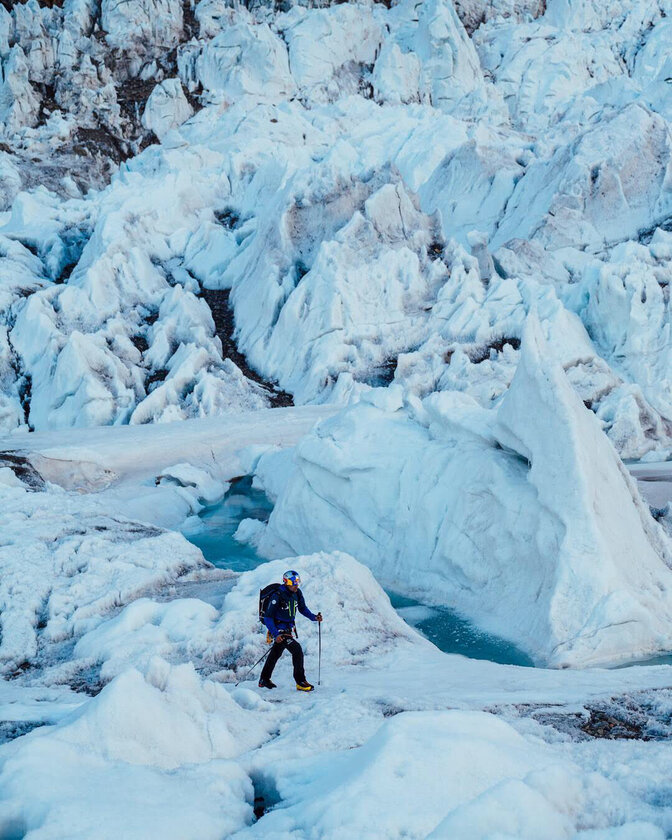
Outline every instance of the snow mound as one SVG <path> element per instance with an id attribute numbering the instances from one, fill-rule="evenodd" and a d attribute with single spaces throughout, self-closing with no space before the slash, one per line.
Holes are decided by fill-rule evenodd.
<path id="1" fill-rule="evenodd" d="M 169 79 L 156 86 L 148 98 L 142 118 L 142 124 L 156 135 L 161 140 L 172 129 L 180 125 L 193 115 L 193 109 L 187 100 L 185 96 L 179 79 Z"/>
<path id="2" fill-rule="evenodd" d="M 510 389 L 497 412 L 484 410 L 466 396 L 444 392 L 415 403 L 415 420 L 404 410 L 381 410 L 367 399 L 318 426 L 295 450 L 296 468 L 279 497 L 259 547 L 267 556 L 318 550 L 338 545 L 371 567 L 382 580 L 454 607 L 485 629 L 512 639 L 541 662 L 556 666 L 582 666 L 640 658 L 672 646 L 669 628 L 672 604 L 669 546 L 595 419 L 574 394 L 561 368 L 551 360 L 534 315 L 528 325 L 520 362 Z"/>
<path id="3" fill-rule="evenodd" d="M 86 748 L 108 759 L 172 770 L 184 764 L 204 763 L 216 758 L 231 758 L 259 745 L 267 734 L 261 720 L 240 707 L 223 687 L 199 677 L 190 663 L 172 666 L 157 656 L 150 662 L 144 675 L 134 669 L 127 670 L 103 689 L 101 693 L 63 725 L 60 735 L 76 747 Z M 118 721 L 115 727 L 108 725 L 113 718 Z"/>
<path id="4" fill-rule="evenodd" d="M 20 826 L 23 833 L 49 838 L 124 837 L 144 839 L 149 837 L 182 838 L 195 835 L 216 840 L 252 822 L 252 784 L 240 765 L 230 760 L 269 737 L 262 718 L 242 709 L 221 686 L 201 680 L 190 665 L 171 667 L 158 657 L 153 660 L 144 676 L 134 669 L 124 673 L 87 704 L 54 727 L 43 728 L 0 749 L 0 829 L 5 833 Z"/>
<path id="5" fill-rule="evenodd" d="M 324 617 L 323 635 L 329 639 L 322 655 L 334 665 L 360 663 L 374 664 L 376 656 L 398 644 L 422 644 L 422 640 L 394 611 L 387 596 L 368 569 L 343 552 L 336 551 L 272 561 L 243 574 L 232 591 L 228 593 L 223 603 L 221 620 L 215 628 L 212 641 L 213 653 L 224 644 L 240 658 L 239 668 L 258 651 L 261 631 L 257 615 L 258 591 L 269 583 L 281 581 L 283 572 L 288 568 L 296 569 L 302 577 L 302 589 L 308 608 L 315 612 L 321 611 Z M 316 650 L 317 624 L 297 616 L 299 639 L 312 652 Z"/>
<path id="6" fill-rule="evenodd" d="M 383 25 L 375 4 L 344 3 L 320 9 L 307 9 L 297 6 L 279 20 L 279 25 L 283 38 L 288 45 L 289 61 L 292 75 L 302 96 L 308 97 L 317 102 L 340 98 L 351 84 L 353 93 L 357 92 L 359 84 L 359 71 L 362 65 L 373 65 L 383 38 Z"/>
<path id="7" fill-rule="evenodd" d="M 260 99 L 278 100 L 291 97 L 296 91 L 295 83 L 290 73 L 287 50 L 282 40 L 265 24 L 254 25 L 250 23 L 240 22 L 228 27 L 205 45 L 201 53 L 195 60 L 194 77 L 207 89 L 229 101 L 248 95 Z"/>
<path id="8" fill-rule="evenodd" d="M 660 830 L 645 820 L 651 813 L 642 803 L 634 803 L 621 787 L 597 773 L 587 772 L 539 740 L 523 737 L 507 723 L 485 712 L 404 712 L 385 722 L 371 738 L 358 748 L 315 758 L 293 766 L 271 768 L 282 806 L 269 811 L 253 832 L 242 832 L 240 837 L 285 838 L 310 835 L 330 840 L 357 836 L 363 829 L 370 840 L 404 837 L 413 840 L 483 840 L 502 836 L 533 840 L 565 840 L 583 834 L 608 838 L 643 837 L 660 840 Z M 605 829 L 605 833 L 593 835 L 590 829 Z"/>
<path id="9" fill-rule="evenodd" d="M 84 497 L 61 492 L 31 493 L 24 490 L 0 485 L 3 502 L 3 544 L 0 548 L 0 625 L 2 632 L 0 663 L 3 671 L 10 673 L 42 656 L 48 646 L 80 635 L 96 626 L 105 614 L 135 598 L 141 593 L 173 580 L 183 572 L 201 567 L 204 563 L 201 553 L 178 534 L 107 514 L 104 505 L 92 496 Z"/>
<path id="10" fill-rule="evenodd" d="M 128 667 L 145 668 L 155 655 L 171 660 L 179 654 L 184 658 L 202 658 L 207 648 L 206 638 L 210 634 L 219 614 L 213 606 L 197 599 L 179 599 L 166 603 L 158 603 L 145 598 L 139 598 L 124 608 L 119 615 L 102 623 L 79 639 L 74 649 L 74 658 L 86 665 L 102 664 L 100 675 L 101 681 L 106 682 L 125 671 Z"/>
<path id="11" fill-rule="evenodd" d="M 302 576 L 302 588 L 309 610 L 323 613 L 324 661 L 334 665 L 365 664 L 374 668 L 381 654 L 398 646 L 429 645 L 399 617 L 369 570 L 342 552 L 288 558 L 264 564 L 241 575 L 223 601 L 220 614 L 211 606 L 195 599 L 180 599 L 165 604 L 141 599 L 129 605 L 117 616 L 101 624 L 78 641 L 74 655 L 80 666 L 102 665 L 101 678 L 105 681 L 131 665 L 146 665 L 157 652 L 172 661 L 188 658 L 198 662 L 209 671 L 217 670 L 220 678 L 230 682 L 240 679 L 264 651 L 266 632 L 258 620 L 258 591 L 272 582 L 280 582 L 286 568 L 296 568 Z M 317 652 L 317 625 L 297 614 L 299 639 L 310 662 Z"/>
<path id="12" fill-rule="evenodd" d="M 194 496 L 199 504 L 204 506 L 215 504 L 221 500 L 229 488 L 228 483 L 223 483 L 217 479 L 206 469 L 198 467 L 188 463 L 181 463 L 164 468 L 161 473 L 156 479 L 157 484 L 174 484 L 181 488 L 185 488 L 189 494 Z"/>

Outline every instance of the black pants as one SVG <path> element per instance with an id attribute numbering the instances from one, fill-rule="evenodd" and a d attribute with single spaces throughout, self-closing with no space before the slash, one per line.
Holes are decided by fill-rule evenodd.
<path id="1" fill-rule="evenodd" d="M 289 650 L 292 656 L 293 666 L 294 678 L 297 683 L 306 681 L 304 669 L 304 660 L 302 646 L 294 639 L 286 639 L 281 642 L 274 642 L 271 650 L 266 660 L 260 676 L 260 680 L 270 680 L 275 666 L 285 649 Z"/>

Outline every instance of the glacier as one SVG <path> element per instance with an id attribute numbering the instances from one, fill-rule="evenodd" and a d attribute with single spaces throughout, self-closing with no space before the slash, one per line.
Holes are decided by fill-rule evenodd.
<path id="1" fill-rule="evenodd" d="M 669 289 L 672 278 L 671 0 L 346 0 L 0 0 L 0 837 L 38 840 L 92 837 L 479 840 L 659 840 L 672 832 L 670 793 L 672 602 L 672 392 Z M 286 656 L 278 663 L 276 691 L 260 693 L 247 673 L 265 650 L 256 612 L 257 591 L 288 568 L 299 569 L 308 605 L 325 613 L 324 626 L 297 623 L 315 693 L 295 693 Z M 389 590 L 453 610 L 475 629 L 515 642 L 537 667 L 523 668 L 442 652 L 392 608 Z M 215 567 L 191 541 L 242 479 L 268 497 L 269 521 L 242 515 Z"/>

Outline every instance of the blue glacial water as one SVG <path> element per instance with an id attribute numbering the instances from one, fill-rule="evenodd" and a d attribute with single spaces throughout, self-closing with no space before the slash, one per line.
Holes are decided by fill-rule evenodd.
<path id="1" fill-rule="evenodd" d="M 233 536 L 240 522 L 245 518 L 256 519 L 267 522 L 273 507 L 263 491 L 253 488 L 251 477 L 244 477 L 234 482 L 222 502 L 201 512 L 198 527 L 184 531 L 184 536 L 201 550 L 205 558 L 215 566 L 241 572 L 254 568 L 265 561 L 256 554 L 255 548 L 237 542 Z"/>
<path id="2" fill-rule="evenodd" d="M 202 512 L 197 526 L 184 531 L 184 536 L 201 549 L 206 559 L 217 567 L 240 572 L 254 568 L 264 561 L 252 547 L 239 543 L 232 537 L 242 519 L 251 518 L 267 522 L 273 507 L 263 492 L 253 488 L 251 477 L 246 477 L 235 481 L 221 503 Z M 449 608 L 429 606 L 398 593 L 388 591 L 391 602 L 401 617 L 425 636 L 444 652 L 464 655 L 469 658 L 487 660 L 503 664 L 532 666 L 533 662 L 526 654 L 507 641 L 482 632 Z"/>
<path id="3" fill-rule="evenodd" d="M 481 631 L 448 607 L 426 605 L 398 593 L 391 592 L 386 590 L 392 604 L 400 616 L 419 631 L 440 649 L 445 652 L 462 655 L 473 659 L 486 660 L 498 663 L 528 667 L 535 666 L 530 657 L 510 642 Z"/>

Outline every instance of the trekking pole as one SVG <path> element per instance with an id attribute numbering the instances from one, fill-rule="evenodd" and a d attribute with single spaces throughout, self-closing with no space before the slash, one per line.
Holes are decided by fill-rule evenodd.
<path id="1" fill-rule="evenodd" d="M 272 649 L 271 646 L 254 664 L 248 671 L 243 678 L 242 678 L 235 684 L 236 688 L 241 682 L 246 680 L 247 678 L 260 662 L 268 656 Z"/>
<path id="2" fill-rule="evenodd" d="M 321 620 L 318 624 L 318 685 L 322 684 L 321 683 L 321 624 Z"/>

